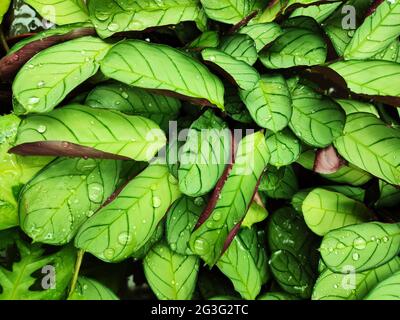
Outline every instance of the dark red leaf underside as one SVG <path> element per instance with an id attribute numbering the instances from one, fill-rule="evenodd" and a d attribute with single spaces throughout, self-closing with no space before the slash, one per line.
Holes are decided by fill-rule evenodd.
<path id="1" fill-rule="evenodd" d="M 313 170 L 318 173 L 323 174 L 331 174 L 337 172 L 342 166 L 346 164 L 346 161 L 340 157 L 335 148 L 331 145 L 323 149 L 319 149 L 316 153 Z"/>

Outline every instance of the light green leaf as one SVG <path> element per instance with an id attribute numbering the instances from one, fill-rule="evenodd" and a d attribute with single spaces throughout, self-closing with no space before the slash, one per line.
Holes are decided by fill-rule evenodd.
<path id="1" fill-rule="evenodd" d="M 161 221 L 156 228 L 156 229 L 144 245 L 134 252 L 131 257 L 136 261 L 139 260 L 143 260 L 148 253 L 154 245 L 160 241 L 163 237 L 164 233 L 164 221 Z"/>
<path id="2" fill-rule="evenodd" d="M 155 0 L 135 0 L 131 1 L 117 0 L 111 0 L 107 1 L 101 0 L 91 0 L 88 6 L 91 19 L 96 27 L 98 34 L 102 37 L 108 37 L 118 32 L 131 31 L 141 31 L 149 28 L 170 25 L 175 25 L 181 22 L 188 21 L 195 21 L 200 29 L 205 29 L 206 22 L 206 18 L 198 0 L 165 0 L 161 1 Z"/>
<path id="3" fill-rule="evenodd" d="M 320 249 L 321 255 L 328 268 L 335 272 L 341 272 L 343 267 L 350 265 L 360 272 L 381 266 L 400 253 L 400 224 L 394 224 L 375 222 L 368 223 L 364 223 L 346 226 L 328 233 L 323 239 Z"/>
<path id="4" fill-rule="evenodd" d="M 46 149 L 46 142 L 53 144 L 59 142 L 62 147 L 58 149 L 59 154 L 69 155 L 68 145 L 62 144 L 67 142 L 81 146 L 90 148 L 111 154 L 133 159 L 139 161 L 147 161 L 151 160 L 158 150 L 164 146 L 166 141 L 165 135 L 154 122 L 145 118 L 138 116 L 131 116 L 123 114 L 117 111 L 109 110 L 96 109 L 76 104 L 72 104 L 43 115 L 31 115 L 21 122 L 18 132 L 16 143 L 17 147 L 23 149 L 25 144 L 37 142 L 40 142 L 41 148 Z M 35 151 L 40 153 L 45 151 L 44 150 L 40 149 Z M 80 118 L 80 122 L 75 120 Z"/>
<path id="5" fill-rule="evenodd" d="M 319 23 L 321 23 L 329 17 L 341 4 L 341 2 L 334 2 L 332 3 L 323 3 L 318 5 L 314 5 L 306 7 L 300 7 L 294 10 L 290 16 L 290 18 L 291 18 L 299 16 L 305 16 L 310 17 L 314 19 Z"/>
<path id="6" fill-rule="evenodd" d="M 400 294 L 399 290 L 400 284 L 400 273 L 398 270 L 396 273 L 381 282 L 369 292 L 369 293 L 365 298 L 365 300 L 400 300 Z"/>
<path id="7" fill-rule="evenodd" d="M 143 171 L 127 184 L 111 203 L 102 208 L 92 217 L 82 225 L 75 239 L 75 246 L 91 253 L 102 260 L 110 262 L 117 262 L 125 259 L 143 246 L 151 237 L 170 206 L 180 195 L 178 188 L 176 179 L 169 174 L 167 166 L 164 165 L 152 164 Z"/>
<path id="8" fill-rule="evenodd" d="M 203 33 L 199 36 L 199 37 L 192 41 L 188 46 L 188 48 L 196 48 L 194 49 L 203 48 L 215 48 L 219 46 L 220 41 L 218 32 L 214 31 L 207 31 Z"/>
<path id="9" fill-rule="evenodd" d="M 45 167 L 42 171 L 26 184 L 20 194 L 19 207 L 19 217 L 22 230 L 36 242 L 58 245 L 68 243 L 75 235 L 80 227 L 108 198 L 115 190 L 119 175 L 120 164 L 114 160 L 75 159 L 59 158 Z"/>
<path id="10" fill-rule="evenodd" d="M 259 187 L 259 190 L 266 193 L 267 196 L 274 199 L 290 199 L 297 192 L 298 188 L 298 183 L 297 178 L 292 166 L 285 166 L 278 169 L 277 167 L 270 166 L 264 174 L 261 179 Z"/>
<path id="11" fill-rule="evenodd" d="M 133 86 L 158 90 L 167 90 L 183 96 L 200 100 L 200 104 L 216 104 L 219 108 L 224 109 L 224 89 L 221 81 L 204 66 L 194 59 L 175 49 L 165 45 L 151 44 L 144 41 L 134 40 L 126 40 L 114 46 L 109 52 L 101 64 L 101 69 L 104 74 L 109 77 Z"/>
<path id="12" fill-rule="evenodd" d="M 256 48 L 254 40 L 250 36 L 243 34 L 235 34 L 237 35 L 230 36 L 223 38 L 219 47 L 217 48 L 225 53 L 240 61 L 243 61 L 250 65 L 252 65 L 257 61 L 258 57 Z"/>
<path id="13" fill-rule="evenodd" d="M 376 108 L 373 104 L 354 100 L 337 99 L 336 102 L 340 104 L 340 105 L 343 109 L 345 111 L 346 115 L 350 115 L 350 114 L 362 112 L 365 113 L 369 113 L 373 114 L 378 118 L 380 118 L 379 114 Z"/>
<path id="14" fill-rule="evenodd" d="M 338 104 L 326 97 L 316 93 L 311 88 L 304 86 L 298 86 L 292 94 L 293 111 L 290 123 L 290 127 L 297 136 L 303 141 L 309 145 L 322 148 L 331 144 L 335 138 L 339 137 L 342 133 L 345 122 L 345 113 L 343 112 Z"/>
<path id="15" fill-rule="evenodd" d="M 7 12 L 11 2 L 11 0 L 4 0 L 0 5 L 0 25 L 2 21 L 4 16 Z"/>
<path id="16" fill-rule="evenodd" d="M 400 151 L 399 147 L 400 141 L 400 132 L 387 126 L 384 122 L 380 120 L 371 114 L 363 113 L 348 115 L 345 128 L 342 136 L 336 139 L 335 145 L 340 155 L 350 162 L 372 174 L 388 182 L 396 185 L 400 185 Z"/>
<path id="17" fill-rule="evenodd" d="M 244 27 L 239 30 L 239 33 L 243 34 L 247 34 L 249 36 L 255 41 L 255 45 L 258 52 L 262 50 L 268 44 L 273 42 L 276 38 L 282 34 L 282 30 L 278 24 L 272 22 L 270 23 L 262 23 L 252 24 Z"/>
<path id="18" fill-rule="evenodd" d="M 197 276 L 199 268 L 199 258 L 195 256 L 186 256 L 173 252 L 165 243 L 159 243 L 153 247 L 144 260 L 144 270 L 146 278 L 151 288 L 159 300 L 191 300 L 196 284 Z"/>
<path id="19" fill-rule="evenodd" d="M 236 121 L 243 123 L 253 123 L 253 120 L 248 110 L 237 93 L 237 89 L 232 86 L 228 86 L 225 91 L 225 111 L 227 115 Z"/>
<path id="20" fill-rule="evenodd" d="M 302 209 L 305 221 L 310 229 L 315 233 L 322 236 L 335 229 L 354 224 L 368 221 L 371 217 L 372 213 L 364 204 L 348 197 L 340 193 L 326 190 L 321 188 L 316 188 L 309 193 L 303 202 Z"/>
<path id="21" fill-rule="evenodd" d="M 108 288 L 101 283 L 93 279 L 81 276 L 80 275 L 77 281 L 75 290 L 68 298 L 68 300 L 92 300 L 90 301 L 97 300 L 119 300 L 119 298 Z"/>
<path id="22" fill-rule="evenodd" d="M 379 183 L 379 188 L 380 194 L 379 198 L 375 204 L 376 208 L 392 208 L 396 207 L 400 205 L 400 189 L 392 185 L 387 183 L 384 181 L 380 180 Z"/>
<path id="23" fill-rule="evenodd" d="M 275 133 L 271 132 L 267 132 L 266 137 L 266 143 L 268 148 L 271 155 L 270 164 L 279 168 L 280 167 L 288 165 L 296 161 L 300 155 L 301 151 L 301 145 L 299 141 L 293 133 L 290 130 L 286 129 Z"/>
<path id="24" fill-rule="evenodd" d="M 62 25 L 80 22 L 86 22 L 89 18 L 86 6 L 84 0 L 65 0 L 61 1 L 57 0 L 47 0 L 43 2 L 38 0 L 25 0 L 25 2 L 31 6 L 44 18 L 58 25 Z"/>
<path id="25" fill-rule="evenodd" d="M 241 225 L 241 227 L 250 228 L 255 224 L 264 221 L 268 216 L 268 212 L 264 207 L 257 203 L 257 202 L 253 201 L 250 206 L 245 216 Z"/>
<path id="26" fill-rule="evenodd" d="M 287 126 L 292 114 L 292 110 L 290 94 L 285 79 L 280 75 L 263 75 L 256 85 L 251 89 L 247 91 L 240 91 L 240 97 L 245 104 L 255 122 L 260 126 L 276 132 L 281 130 Z"/>
<path id="27" fill-rule="evenodd" d="M 351 41 L 346 48 L 344 54 L 345 59 L 366 59 L 370 58 L 390 45 L 392 41 L 399 37 L 400 33 L 400 1 L 384 1 L 378 5 L 374 13 L 368 16 L 360 27 L 356 31 Z"/>
<path id="28" fill-rule="evenodd" d="M 15 111 L 21 114 L 32 113 L 32 112 L 39 113 L 50 111 L 60 103 L 71 91 L 96 73 L 99 67 L 99 62 L 105 55 L 111 46 L 97 38 L 88 36 L 76 39 L 59 44 L 42 51 L 32 58 L 18 73 L 13 84 L 13 93 L 16 99 L 22 105 Z"/>
<path id="29" fill-rule="evenodd" d="M 377 60 L 383 60 L 395 62 L 399 62 L 398 58 L 400 54 L 400 41 L 396 39 L 388 46 L 383 50 L 378 53 L 372 57 L 372 59 Z"/>

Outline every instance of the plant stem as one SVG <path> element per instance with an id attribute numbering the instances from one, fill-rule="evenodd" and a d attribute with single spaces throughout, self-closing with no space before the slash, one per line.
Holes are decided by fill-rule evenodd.
<path id="1" fill-rule="evenodd" d="M 83 250 L 79 250 L 77 254 L 77 258 L 74 271 L 73 277 L 71 281 L 70 289 L 69 291 L 68 298 L 74 293 L 76 286 L 77 281 L 79 274 L 80 269 L 85 251 Z"/>
<path id="2" fill-rule="evenodd" d="M 9 51 L 9 47 L 4 34 L 3 31 L 2 25 L 0 23 L 0 40 L 4 49 L 6 52 L 7 54 Z"/>

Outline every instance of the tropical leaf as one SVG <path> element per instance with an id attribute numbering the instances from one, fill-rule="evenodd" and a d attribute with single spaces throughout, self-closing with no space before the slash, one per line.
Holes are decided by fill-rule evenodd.
<path id="1" fill-rule="evenodd" d="M 81 276 L 80 275 L 77 281 L 75 290 L 68 298 L 68 300 L 119 300 L 119 298 L 108 288 L 101 283 L 93 279 Z"/>
<path id="2" fill-rule="evenodd" d="M 344 54 L 345 59 L 366 59 L 370 58 L 390 45 L 400 34 L 400 3 L 397 1 L 382 1 L 376 9 L 376 11 L 365 19 L 363 23 L 356 31 L 351 41 L 346 48 Z"/>
<path id="3" fill-rule="evenodd" d="M 249 90 L 254 87 L 257 83 L 259 81 L 260 77 L 256 69 L 250 66 L 250 65 L 243 61 L 236 59 L 220 50 L 211 48 L 207 48 L 202 51 L 202 56 L 203 60 L 210 62 L 215 65 L 221 69 L 223 74 L 227 74 L 228 78 L 231 78 L 240 88 L 245 90 Z"/>
<path id="4" fill-rule="evenodd" d="M 400 150 L 398 147 L 400 143 L 400 133 L 395 129 L 390 128 L 382 121 L 371 114 L 361 113 L 352 114 L 347 117 L 346 125 L 342 136 L 336 139 L 334 144 L 338 151 L 345 159 L 372 174 L 388 182 L 396 185 L 400 185 Z"/>
<path id="5" fill-rule="evenodd" d="M 62 43 L 44 50 L 39 53 L 30 60 L 27 65 L 20 70 L 13 83 L 13 94 L 21 106 L 14 111 L 20 114 L 33 113 L 43 113 L 51 110 L 64 100 L 68 93 L 96 73 L 99 67 L 99 62 L 105 55 L 111 46 L 97 38 L 87 36 Z"/>
<path id="6" fill-rule="evenodd" d="M 239 33 L 243 34 L 247 34 L 249 36 L 254 40 L 257 52 L 261 51 L 264 47 L 273 42 L 276 38 L 282 34 L 282 30 L 278 24 L 272 22 L 270 23 L 262 23 L 252 24 L 244 27 L 239 30 Z"/>
<path id="7" fill-rule="evenodd" d="M 184 196 L 175 201 L 168 211 L 166 222 L 166 239 L 172 251 L 184 255 L 188 255 L 192 254 L 189 245 L 190 236 L 195 226 L 197 221 L 204 209 L 206 204 L 205 200 L 202 197 L 192 198 Z"/>
<path id="8" fill-rule="evenodd" d="M 358 300 L 362 299 L 380 282 L 391 276 L 394 273 L 400 270 L 400 258 L 397 257 L 383 265 L 363 272 L 355 272 L 355 270 L 350 267 L 344 269 L 342 273 L 333 273 L 331 270 L 327 269 L 318 278 L 314 287 L 312 298 L 314 300 Z"/>
<path id="9" fill-rule="evenodd" d="M 396 39 L 388 46 L 383 50 L 378 53 L 372 57 L 372 59 L 377 60 L 383 60 L 395 62 L 399 62 L 398 58 L 400 54 L 400 41 Z"/>
<path id="10" fill-rule="evenodd" d="M 257 0 L 200 0 L 208 17 L 214 20 L 225 23 L 234 24 L 238 23 L 249 15 L 253 12 L 261 8 L 261 2 Z"/>
<path id="11" fill-rule="evenodd" d="M 392 185 L 387 183 L 384 181 L 380 180 L 379 183 L 379 189 L 380 193 L 379 198 L 374 205 L 378 208 L 384 208 L 397 207 L 400 203 L 400 189 Z"/>
<path id="12" fill-rule="evenodd" d="M 220 80 L 205 67 L 194 59 L 175 49 L 165 45 L 151 44 L 144 41 L 134 40 L 126 40 L 114 46 L 101 63 L 101 69 L 104 74 L 109 77 L 130 85 L 145 88 L 157 90 L 167 90 L 186 97 L 192 98 L 201 104 L 205 105 L 214 104 L 223 110 L 224 106 L 223 99 L 224 89 Z"/>
<path id="13" fill-rule="evenodd" d="M 336 102 L 339 103 L 343 110 L 345 111 L 346 115 L 350 115 L 350 114 L 362 112 L 365 113 L 370 113 L 374 115 L 379 118 L 380 117 L 378 112 L 376 108 L 373 104 L 354 100 L 337 99 Z"/>
<path id="14" fill-rule="evenodd" d="M 298 86 L 292 94 L 293 111 L 290 123 L 290 127 L 299 139 L 312 146 L 319 147 L 325 147 L 332 143 L 335 138 L 339 137 L 342 133 L 345 122 L 345 115 L 338 104 L 328 98 L 315 93 L 311 88 L 304 86 Z"/>
<path id="15" fill-rule="evenodd" d="M 250 113 L 254 121 L 260 126 L 276 132 L 281 130 L 287 126 L 292 114 L 292 110 L 290 94 L 284 78 L 280 75 L 263 75 L 256 85 L 248 91 L 240 91 L 240 96 Z"/>
<path id="16" fill-rule="evenodd" d="M 398 270 L 396 273 L 381 282 L 375 287 L 371 290 L 365 298 L 365 300 L 400 300 L 399 286 L 400 288 L 400 273 Z"/>
<path id="17" fill-rule="evenodd" d="M 317 21 L 319 23 L 321 23 L 329 17 L 341 4 L 341 2 L 334 2 L 330 3 L 323 3 L 318 5 L 314 5 L 306 7 L 300 7 L 294 10 L 290 16 L 290 18 L 301 16 L 304 16 L 311 17 Z"/>
<path id="18" fill-rule="evenodd" d="M 270 160 L 270 164 L 279 168 L 280 167 L 288 165 L 296 161 L 300 155 L 301 151 L 301 146 L 299 141 L 290 130 L 286 129 L 275 133 L 271 132 L 267 132 L 266 137 L 266 143 L 269 150 L 271 156 Z"/>
<path id="19" fill-rule="evenodd" d="M 364 204 L 348 197 L 340 193 L 326 190 L 321 188 L 316 188 L 309 193 L 303 202 L 302 210 L 305 221 L 308 227 L 315 233 L 322 236 L 326 234 L 330 231 L 338 228 L 354 224 L 368 221 L 371 217 L 372 213 Z"/>
<path id="20" fill-rule="evenodd" d="M 245 34 L 237 34 L 232 36 L 228 36 L 222 39 L 218 49 L 231 56 L 237 60 L 245 62 L 250 65 L 252 65 L 256 62 L 258 58 L 257 51 L 255 45 L 255 41 L 249 36 Z"/>
<path id="21" fill-rule="evenodd" d="M 264 221 L 268 216 L 268 212 L 265 207 L 259 204 L 255 201 L 254 200 L 251 204 L 241 225 L 241 227 L 250 228 L 255 224 Z"/>
<path id="22" fill-rule="evenodd" d="M 219 46 L 220 41 L 218 32 L 214 31 L 207 31 L 203 33 L 202 33 L 199 37 L 192 41 L 188 46 L 188 48 L 196 49 L 211 48 L 215 48 Z"/>
<path id="23" fill-rule="evenodd" d="M 269 197 L 275 199 L 290 199 L 298 190 L 298 183 L 297 178 L 293 169 L 291 166 L 285 166 L 278 169 L 278 168 L 270 166 L 267 170 L 263 175 L 260 182 L 259 190 L 263 192 Z"/>
<path id="24" fill-rule="evenodd" d="M 45 167 L 42 171 L 26 184 L 20 194 L 19 207 L 19 219 L 22 230 L 36 242 L 58 245 L 68 243 L 75 235 L 80 227 L 108 198 L 114 191 L 119 178 L 120 165 L 116 160 L 74 159 L 67 159 L 59 158 Z"/>
<path id="25" fill-rule="evenodd" d="M 268 69 L 275 69 L 288 68 L 298 66 L 309 66 L 321 64 L 325 62 L 327 54 L 327 46 L 322 37 L 314 31 L 301 28 L 287 28 L 282 35 L 278 37 L 268 49 L 260 54 L 260 60 Z"/>
<path id="26" fill-rule="evenodd" d="M 248 110 L 237 93 L 237 89 L 232 86 L 228 86 L 225 91 L 225 110 L 226 114 L 236 121 L 243 123 L 252 123 L 253 120 Z"/>
<path id="27" fill-rule="evenodd" d="M 237 292 L 245 299 L 251 300 L 255 299 L 260 292 L 262 286 L 268 277 L 267 257 L 264 248 L 259 245 L 259 240 L 255 229 L 243 229 L 234 239 L 227 250 L 217 262 L 217 266 L 232 282 Z"/>
<path id="28" fill-rule="evenodd" d="M 359 272 L 378 267 L 384 264 L 400 253 L 400 224 L 388 224 L 377 222 L 370 222 L 346 226 L 328 233 L 323 239 L 320 249 L 321 255 L 328 268 L 335 272 L 341 272 L 343 267 L 348 265 L 352 266 Z"/>
<path id="29" fill-rule="evenodd" d="M 134 252 L 131 257 L 136 261 L 139 260 L 143 260 L 155 244 L 159 242 L 163 238 L 164 234 L 164 221 L 161 221 L 156 228 L 156 229 L 144 245 Z"/>
<path id="30" fill-rule="evenodd" d="M 177 184 L 177 180 L 169 174 L 167 167 L 164 165 L 152 164 L 128 183 L 112 202 L 102 208 L 92 217 L 82 225 L 75 239 L 75 246 L 91 253 L 100 259 L 110 262 L 115 262 L 123 260 L 133 254 L 143 246 L 151 237 L 170 206 L 180 195 Z"/>
<path id="31" fill-rule="evenodd" d="M 151 288 L 159 300 L 187 300 L 191 299 L 195 288 L 199 266 L 199 259 L 195 256 L 185 256 L 174 252 L 165 244 L 161 242 L 161 243 L 155 245 L 147 255 L 144 260 L 144 270 L 146 278 Z"/>
<path id="32" fill-rule="evenodd" d="M 192 197 L 204 195 L 213 189 L 223 173 L 225 168 L 231 157 L 231 134 L 225 122 L 216 116 L 211 110 L 207 110 L 203 115 L 194 122 L 190 128 L 186 142 L 180 150 L 179 161 L 180 165 L 178 171 L 179 187 L 181 192 Z"/>
<path id="33" fill-rule="evenodd" d="M 149 161 L 165 143 L 166 139 L 164 134 L 154 122 L 142 117 L 125 115 L 117 111 L 95 109 L 77 104 L 73 104 L 42 115 L 31 115 L 21 122 L 14 148 L 12 152 L 21 154 L 56 155 L 74 156 L 73 147 L 81 151 L 81 156 L 91 157 L 91 150 L 95 150 L 94 155 L 101 157 L 115 158 L 116 155 L 125 159 L 133 159 L 139 161 Z M 80 119 L 79 123 L 75 119 Z"/>
<path id="34" fill-rule="evenodd" d="M 157 123 L 166 133 L 168 130 L 169 122 L 176 119 L 181 107 L 181 104 L 179 100 L 174 98 L 154 94 L 142 89 L 133 87 L 120 83 L 109 83 L 96 86 L 86 97 L 85 104 L 93 108 L 110 109 L 120 111 L 126 114 L 135 115 L 139 115 L 150 119 Z"/>
<path id="35" fill-rule="evenodd" d="M 46 0 L 44 3 L 38 0 L 25 0 L 26 3 L 32 7 L 44 18 L 58 25 L 62 25 L 80 22 L 86 22 L 89 18 L 86 6 L 84 0 L 66 0 L 62 1 L 56 0 Z"/>
<path id="36" fill-rule="evenodd" d="M 136 0 L 132 1 L 114 0 L 109 1 L 97 0 L 91 0 L 88 6 L 91 19 L 96 27 L 98 34 L 102 37 L 108 37 L 118 32 L 131 31 L 141 31 L 153 27 L 173 25 L 186 21 L 195 21 L 200 29 L 205 29 L 206 18 L 198 0 L 165 0 L 161 1 L 153 0 Z"/>
<path id="37" fill-rule="evenodd" d="M 226 181 L 221 188 L 219 193 L 214 195 L 218 198 L 209 204 L 204 214 L 207 222 L 200 224 L 193 233 L 190 240 L 190 246 L 193 252 L 201 256 L 206 263 L 211 266 L 214 265 L 229 244 L 235 234 L 251 203 L 253 197 L 260 177 L 269 160 L 269 154 L 266 146 L 264 137 L 261 131 L 253 134 L 248 135 L 241 140 L 237 149 L 235 162 Z"/>

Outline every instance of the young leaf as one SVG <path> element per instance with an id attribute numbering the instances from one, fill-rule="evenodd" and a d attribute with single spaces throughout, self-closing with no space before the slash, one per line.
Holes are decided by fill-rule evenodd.
<path id="1" fill-rule="evenodd" d="M 111 46 L 97 38 L 88 36 L 76 39 L 59 44 L 42 51 L 32 58 L 25 67 L 20 70 L 13 83 L 13 93 L 17 101 L 21 104 L 21 108 L 17 110 L 20 113 L 41 113 L 50 111 L 55 107 L 75 88 L 97 72 L 99 66 L 99 62 L 105 55 Z"/>
<path id="2" fill-rule="evenodd" d="M 292 110 L 290 94 L 284 78 L 280 75 L 263 75 L 256 85 L 248 91 L 240 91 L 240 97 L 245 104 L 255 122 L 260 126 L 276 132 L 281 130 L 287 126 L 292 115 Z"/>
<path id="3" fill-rule="evenodd" d="M 212 207 L 208 206 L 203 214 L 206 218 L 206 222 L 199 225 L 192 235 L 190 241 L 190 246 L 193 252 L 201 256 L 208 265 L 213 266 L 229 245 L 236 232 L 250 205 L 258 184 L 258 181 L 269 160 L 269 154 L 265 143 L 265 139 L 261 131 L 244 137 L 239 144 L 234 165 L 220 193 L 214 195 L 217 199 Z"/>
<path id="4" fill-rule="evenodd" d="M 149 28 L 170 25 L 175 25 L 181 22 L 188 21 L 195 21 L 200 29 L 205 29 L 206 19 L 203 11 L 197 0 L 167 0 L 159 1 L 155 0 L 139 1 L 134 1 L 112 0 L 107 1 L 99 0 L 91 0 L 88 6 L 91 19 L 96 27 L 98 34 L 103 38 L 108 37 L 118 32 L 131 31 L 141 31 Z"/>
<path id="5" fill-rule="evenodd" d="M 253 201 L 250 206 L 245 216 L 241 225 L 242 228 L 250 228 L 255 224 L 265 220 L 268 216 L 268 212 L 264 207 L 257 203 L 257 202 Z"/>
<path id="6" fill-rule="evenodd" d="M 88 277 L 79 276 L 76 286 L 75 290 L 68 298 L 68 300 L 119 300 L 119 298 L 108 288 L 101 283 L 93 279 L 87 278 Z"/>
<path id="7" fill-rule="evenodd" d="M 140 88 L 133 87 L 120 83 L 109 83 L 96 86 L 86 97 L 85 104 L 93 108 L 110 109 L 120 111 L 126 114 L 143 116 L 156 122 L 166 133 L 168 130 L 169 121 L 175 120 L 181 107 L 181 102 L 177 99 L 160 95 L 153 94 Z"/>
<path id="8" fill-rule="evenodd" d="M 306 7 L 300 7 L 294 10 L 290 16 L 290 18 L 301 16 L 311 17 L 312 18 L 319 23 L 321 23 L 329 17 L 341 4 L 341 2 L 334 2 L 332 3 L 323 3 L 319 5 L 314 5 Z"/>
<path id="9" fill-rule="evenodd" d="M 320 275 L 315 284 L 312 296 L 312 300 L 358 300 L 362 299 L 380 282 L 391 276 L 394 273 L 400 270 L 400 258 L 397 257 L 383 265 L 363 272 L 355 272 L 355 270 L 349 266 L 343 269 L 343 273 L 333 273 L 331 270 L 327 269 Z"/>
<path id="10" fill-rule="evenodd" d="M 38 0 L 25 0 L 26 3 L 34 8 L 41 16 L 47 20 L 52 22 L 58 25 L 62 25 L 80 22 L 86 22 L 89 18 L 84 0 L 65 0 L 61 1 L 57 0 L 46 0 L 44 3 Z"/>
<path id="11" fill-rule="evenodd" d="M 383 1 L 376 9 L 375 13 L 368 16 L 360 27 L 356 31 L 351 41 L 346 48 L 344 55 L 345 59 L 366 59 L 370 58 L 390 45 L 392 41 L 399 37 L 400 33 L 400 2 L 396 1 Z"/>
<path id="12" fill-rule="evenodd" d="M 223 86 L 220 80 L 205 67 L 197 61 L 181 52 L 165 45 L 151 44 L 144 41 L 134 40 L 126 40 L 114 46 L 101 63 L 101 69 L 104 74 L 109 77 L 130 85 L 145 88 L 157 90 L 171 91 L 177 94 L 193 100 L 203 105 L 208 105 L 213 104 L 217 106 L 221 109 L 225 109 L 223 100 L 224 90 Z"/>
<path id="13" fill-rule="evenodd" d="M 10 150 L 14 153 L 23 154 L 78 156 L 126 159 L 130 158 L 139 161 L 149 161 L 165 144 L 166 138 L 164 134 L 154 122 L 143 117 L 126 115 L 117 111 L 96 109 L 76 104 L 72 104 L 42 115 L 32 115 L 23 120 L 19 128 L 15 147 Z"/>
<path id="14" fill-rule="evenodd" d="M 258 237 L 255 229 L 242 229 L 240 233 L 236 236 L 227 250 L 217 262 L 217 266 L 227 277 L 231 279 L 236 291 L 245 299 L 254 300 L 260 292 L 262 286 L 265 282 L 268 276 L 267 256 L 264 248 L 260 246 Z"/>
<path id="15" fill-rule="evenodd" d="M 249 36 L 254 40 L 257 52 L 261 51 L 268 44 L 273 42 L 276 38 L 282 34 L 282 30 L 278 24 L 272 22 L 270 23 L 262 23 L 249 25 L 244 27 L 239 30 L 239 33 L 243 34 L 247 34 Z"/>
<path id="16" fill-rule="evenodd" d="M 120 164 L 116 160 L 72 159 L 59 158 L 45 167 L 42 171 L 26 184 L 20 194 L 19 207 L 19 216 L 21 228 L 36 242 L 58 245 L 68 243 L 75 235 L 80 227 L 107 199 L 115 190 L 119 175 Z"/>
<path id="17" fill-rule="evenodd" d="M 111 203 L 102 208 L 92 217 L 82 225 L 75 239 L 75 246 L 91 253 L 100 259 L 109 262 L 117 262 L 125 259 L 143 246 L 151 237 L 170 206 L 180 195 L 178 188 L 176 179 L 168 173 L 168 168 L 164 165 L 152 164 L 127 184 Z"/>
<path id="18" fill-rule="evenodd" d="M 260 182 L 259 190 L 266 193 L 267 196 L 274 199 L 289 199 L 297 192 L 298 188 L 298 183 L 297 178 L 293 169 L 291 166 L 285 166 L 278 169 L 277 167 L 269 166 L 267 170 L 263 175 Z"/>
<path id="19" fill-rule="evenodd" d="M 371 217 L 372 213 L 364 204 L 337 192 L 330 191 L 320 188 L 316 188 L 309 193 L 303 202 L 302 209 L 305 221 L 310 229 L 315 233 L 322 236 L 326 234 L 330 231 L 338 228 L 354 224 L 368 221 Z"/>
<path id="20" fill-rule="evenodd" d="M 283 129 L 285 130 L 275 133 L 271 132 L 267 132 L 266 137 L 266 143 L 269 150 L 271 156 L 270 160 L 270 164 L 279 168 L 280 167 L 288 165 L 296 161 L 300 155 L 301 151 L 301 145 L 299 141 L 291 131 L 287 129 Z"/>
<path id="21" fill-rule="evenodd" d="M 243 34 L 236 34 L 238 35 L 229 36 L 223 39 L 222 40 L 220 45 L 218 49 L 231 56 L 237 60 L 246 62 L 247 64 L 252 65 L 255 63 L 258 58 L 254 40 L 250 36 Z"/>
<path id="22" fill-rule="evenodd" d="M 378 118 L 380 117 L 378 112 L 376 108 L 373 104 L 354 100 L 337 99 L 336 102 L 339 103 L 343 110 L 345 111 L 346 115 L 350 115 L 350 114 L 362 112 L 365 113 L 369 113 L 373 114 Z"/>
<path id="23" fill-rule="evenodd" d="M 193 123 L 189 130 L 186 142 L 180 150 L 179 161 L 180 165 L 178 171 L 179 187 L 181 192 L 187 195 L 194 197 L 204 195 L 213 189 L 225 170 L 226 165 L 229 161 L 231 157 L 231 134 L 225 122 L 216 116 L 211 110 L 207 110 L 202 116 Z"/>
<path id="24" fill-rule="evenodd" d="M 144 270 L 147 281 L 158 299 L 163 300 L 187 300 L 191 299 L 195 288 L 199 266 L 199 258 L 195 256 L 186 256 L 173 252 L 165 243 L 159 243 L 153 247 L 144 260 Z"/>
<path id="25" fill-rule="evenodd" d="M 215 48 L 219 46 L 220 41 L 218 32 L 214 31 L 207 31 L 203 33 L 202 33 L 199 37 L 192 41 L 188 46 L 188 48 L 195 49 L 211 48 Z"/>
<path id="26" fill-rule="evenodd" d="M 346 125 L 342 136 L 336 139 L 334 143 L 338 151 L 345 159 L 372 174 L 388 182 L 396 185 L 400 185 L 400 151 L 399 147 L 400 141 L 400 134 L 398 130 L 390 128 L 382 121 L 371 114 L 361 113 L 352 114 L 347 117 Z"/>
<path id="27" fill-rule="evenodd" d="M 396 273 L 381 282 L 375 287 L 371 290 L 365 298 L 365 300 L 400 300 L 400 294 L 399 290 L 400 284 L 400 273 L 398 270 Z"/>
<path id="28" fill-rule="evenodd" d="M 203 60 L 210 62 L 218 67 L 222 70 L 222 73 L 226 73 L 229 78 L 232 78 L 233 82 L 237 84 L 241 89 L 245 90 L 249 90 L 255 86 L 258 81 L 259 81 L 260 77 L 256 69 L 252 67 L 247 63 L 241 60 L 236 59 L 228 54 L 224 52 L 217 49 L 211 48 L 207 48 L 202 51 L 202 56 Z"/>
<path id="29" fill-rule="evenodd" d="M 311 146 L 320 147 L 325 147 L 332 143 L 335 138 L 339 137 L 342 133 L 345 122 L 345 115 L 338 104 L 328 98 L 315 93 L 311 88 L 303 86 L 299 86 L 292 92 L 293 111 L 290 123 L 290 127 L 297 136 L 303 141 Z"/>
<path id="30" fill-rule="evenodd" d="M 342 268 L 349 265 L 353 266 L 358 272 L 360 272 L 383 265 L 394 257 L 400 253 L 400 224 L 388 224 L 377 222 L 370 222 L 346 226 L 328 233 L 323 239 L 320 249 L 321 255 L 328 268 L 335 272 L 341 272 Z"/>
<path id="31" fill-rule="evenodd" d="M 301 28 L 288 28 L 281 36 L 277 38 L 271 46 L 264 52 L 260 53 L 260 60 L 268 69 L 275 69 L 288 68 L 298 66 L 309 66 L 321 64 L 325 62 L 327 54 L 327 46 L 322 37 L 314 31 Z"/>
<path id="32" fill-rule="evenodd" d="M 189 239 L 197 221 L 205 207 L 206 203 L 202 197 L 192 198 L 185 196 L 183 196 L 172 205 L 168 211 L 166 222 L 166 239 L 172 251 L 184 255 L 190 255 L 192 253 L 189 247 Z"/>

